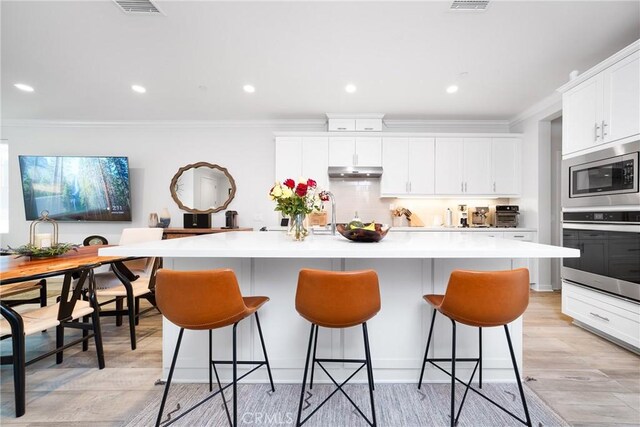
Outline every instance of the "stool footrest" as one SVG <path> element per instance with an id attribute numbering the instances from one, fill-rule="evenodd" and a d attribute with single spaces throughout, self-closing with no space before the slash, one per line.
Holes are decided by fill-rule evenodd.
<path id="1" fill-rule="evenodd" d="M 364 359 L 327 359 L 315 358 L 314 361 L 317 362 L 321 362 L 328 363 L 326 362 L 332 363 L 330 362 L 341 363 L 364 363 L 368 362 Z"/>
<path id="2" fill-rule="evenodd" d="M 265 365 L 267 361 L 236 361 L 236 364 L 241 365 Z M 232 365 L 234 361 L 220 360 L 211 360 L 210 362 L 215 364 Z"/>

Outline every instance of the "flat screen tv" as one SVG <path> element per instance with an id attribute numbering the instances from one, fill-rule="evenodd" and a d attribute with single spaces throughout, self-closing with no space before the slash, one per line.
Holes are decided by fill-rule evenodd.
<path id="1" fill-rule="evenodd" d="M 123 157 L 19 156 L 24 205 L 27 220 L 36 220 L 45 209 L 51 218 L 60 221 L 131 221 L 130 192 L 128 158 Z"/>

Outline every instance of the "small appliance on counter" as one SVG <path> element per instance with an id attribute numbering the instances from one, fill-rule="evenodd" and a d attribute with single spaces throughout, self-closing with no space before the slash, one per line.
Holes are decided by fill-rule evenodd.
<path id="1" fill-rule="evenodd" d="M 193 228 L 202 229 L 211 228 L 211 214 L 191 213 L 185 213 L 183 216 L 183 224 L 184 228 Z"/>
<path id="2" fill-rule="evenodd" d="M 494 227 L 510 228 L 514 228 L 518 226 L 519 206 L 515 205 L 496 205 L 496 211 L 494 217 Z"/>
<path id="3" fill-rule="evenodd" d="M 475 209 L 471 215 L 471 225 L 474 227 L 489 227 L 488 217 L 489 211 L 489 207 L 475 207 Z"/>
<path id="4" fill-rule="evenodd" d="M 460 227 L 465 228 L 469 228 L 468 219 L 467 205 L 458 205 L 458 209 L 460 212 Z"/>
<path id="5" fill-rule="evenodd" d="M 238 228 L 237 211 L 233 211 L 231 210 L 225 212 L 226 222 L 225 229 L 233 229 Z"/>

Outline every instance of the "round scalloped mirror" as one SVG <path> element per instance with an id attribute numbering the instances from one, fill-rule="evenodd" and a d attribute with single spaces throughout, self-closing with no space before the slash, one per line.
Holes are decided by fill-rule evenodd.
<path id="1" fill-rule="evenodd" d="M 182 210 L 194 213 L 214 213 L 225 209 L 234 198 L 236 191 L 235 181 L 226 168 L 205 162 L 198 162 L 180 168 L 171 181 L 170 190 L 172 198 Z"/>

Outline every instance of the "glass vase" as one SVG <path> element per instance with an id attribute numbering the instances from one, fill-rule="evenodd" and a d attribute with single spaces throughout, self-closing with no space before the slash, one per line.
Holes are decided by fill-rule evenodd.
<path id="1" fill-rule="evenodd" d="M 292 237 L 294 241 L 303 241 L 309 233 L 306 227 L 305 222 L 305 213 L 299 213 L 291 216 L 290 222 L 290 228 L 289 233 Z"/>

